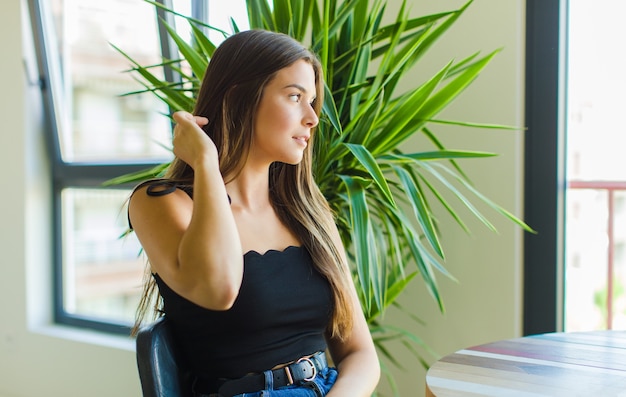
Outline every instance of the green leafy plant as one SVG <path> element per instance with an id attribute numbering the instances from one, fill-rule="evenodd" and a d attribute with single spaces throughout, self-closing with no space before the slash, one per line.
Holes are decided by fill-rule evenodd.
<path id="1" fill-rule="evenodd" d="M 423 365 L 427 365 L 421 350 L 428 349 L 416 335 L 381 322 L 382 315 L 389 306 L 397 304 L 397 298 L 418 275 L 442 312 L 444 307 L 435 276 L 436 272 L 452 278 L 443 265 L 445 257 L 432 203 L 437 201 L 462 229 L 469 231 L 456 206 L 464 207 L 491 230 L 496 229 L 474 203 L 481 202 L 527 230 L 531 230 L 526 224 L 490 200 L 475 189 L 456 161 L 458 159 L 491 157 L 493 153 L 448 149 L 433 131 L 437 125 L 444 124 L 466 127 L 517 129 L 510 127 L 436 119 L 437 115 L 472 83 L 499 50 L 481 56 L 478 52 L 458 61 L 451 61 L 420 85 L 413 87 L 402 85 L 402 78 L 410 72 L 436 40 L 446 32 L 471 4 L 471 0 L 457 10 L 414 18 L 407 17 L 405 0 L 393 23 L 382 24 L 387 2 L 382 0 L 273 0 L 246 0 L 250 27 L 286 33 L 306 44 L 318 54 L 325 72 L 326 90 L 321 121 L 316 133 L 314 168 L 316 181 L 336 215 L 337 224 L 352 265 L 363 308 L 381 355 L 397 366 L 401 366 L 387 350 L 386 342 L 398 340 L 412 350 Z M 180 59 L 167 59 L 158 65 L 141 65 L 117 48 L 133 65 L 132 71 L 145 88 L 163 100 L 173 110 L 192 110 L 200 82 L 216 46 L 203 32 L 213 28 L 200 21 L 176 13 L 155 2 L 148 2 L 187 19 L 191 27 L 192 42 L 184 41 L 173 27 L 166 24 L 166 29 L 180 50 Z M 406 153 L 403 149 L 403 143 L 414 134 L 423 134 L 432 145 L 428 151 Z M 123 176 L 109 183 L 137 181 L 158 175 L 168 164 L 139 174 Z M 157 77 L 156 69 L 172 68 L 183 78 L 178 82 L 169 82 Z M 393 378 L 382 364 L 392 386 Z M 233 32 L 240 30 L 232 20 Z"/>

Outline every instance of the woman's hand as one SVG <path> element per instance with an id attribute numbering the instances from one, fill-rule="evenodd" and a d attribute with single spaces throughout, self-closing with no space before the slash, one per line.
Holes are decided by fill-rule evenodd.
<path id="1" fill-rule="evenodd" d="M 196 116 L 184 111 L 178 111 L 173 114 L 173 118 L 177 123 L 174 128 L 173 139 L 173 151 L 176 156 L 195 169 L 206 160 L 217 162 L 218 158 L 217 150 L 214 143 L 202 129 L 208 122 L 207 117 Z"/>

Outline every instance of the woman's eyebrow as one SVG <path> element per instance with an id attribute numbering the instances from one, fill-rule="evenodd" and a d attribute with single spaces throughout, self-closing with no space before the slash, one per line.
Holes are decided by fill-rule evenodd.
<path id="1" fill-rule="evenodd" d="M 283 87 L 283 89 L 290 88 L 295 88 L 303 92 L 303 93 L 307 93 L 307 91 L 302 85 L 295 83 L 291 84 L 289 84 Z"/>
<path id="2" fill-rule="evenodd" d="M 291 88 L 295 88 L 301 91 L 302 93 L 307 94 L 307 91 L 302 85 L 295 83 L 291 84 L 289 84 L 283 87 L 283 89 Z M 313 98 L 314 101 L 317 97 L 316 94 Z"/>

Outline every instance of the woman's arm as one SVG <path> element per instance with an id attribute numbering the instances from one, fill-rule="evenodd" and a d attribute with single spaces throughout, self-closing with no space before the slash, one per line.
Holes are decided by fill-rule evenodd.
<path id="1" fill-rule="evenodd" d="M 160 196 L 151 196 L 146 193 L 147 187 L 140 188 L 132 196 L 129 205 L 129 215 L 134 229 L 150 262 L 153 272 L 157 273 L 178 294 L 203 307 L 215 310 L 229 309 L 237 296 L 243 275 L 243 255 L 237 228 L 229 204 L 224 182 L 220 173 L 215 145 L 199 126 L 206 124 L 206 119 L 194 117 L 188 113 L 178 112 L 173 115 L 176 123 L 173 142 L 175 155 L 188 164 L 194 169 L 193 201 L 181 190 Z"/>
<path id="2" fill-rule="evenodd" d="M 353 306 L 353 327 L 349 336 L 343 341 L 336 338 L 327 337 L 329 350 L 338 371 L 337 381 L 326 397 L 369 397 L 374 392 L 380 377 L 380 365 L 372 338 L 361 307 L 352 279 L 350 279 L 350 294 Z M 336 228 L 332 233 L 338 247 L 342 247 L 342 243 Z M 344 252 L 344 263 L 347 263 Z"/>

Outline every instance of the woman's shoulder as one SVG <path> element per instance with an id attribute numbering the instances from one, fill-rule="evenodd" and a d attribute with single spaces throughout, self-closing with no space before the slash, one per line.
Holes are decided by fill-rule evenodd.
<path id="1" fill-rule="evenodd" d="M 127 211 L 129 228 L 134 229 L 133 224 L 138 220 L 144 220 L 157 214 L 161 217 L 167 213 L 171 212 L 173 214 L 178 213 L 184 208 L 190 208 L 192 196 L 192 186 L 183 184 L 166 179 L 155 179 L 140 183 L 134 188 L 129 198 Z"/>

